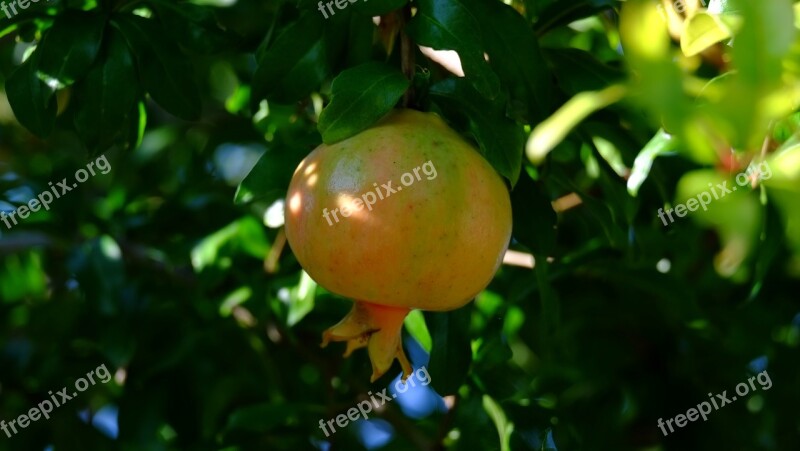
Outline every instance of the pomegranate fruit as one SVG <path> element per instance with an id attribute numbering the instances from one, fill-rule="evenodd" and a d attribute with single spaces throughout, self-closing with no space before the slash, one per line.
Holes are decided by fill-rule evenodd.
<path id="1" fill-rule="evenodd" d="M 321 145 L 309 154 L 296 169 L 288 191 L 285 218 L 287 240 L 299 262 L 312 278 L 331 292 L 354 299 L 354 307 L 343 320 L 323 333 L 323 348 L 331 341 L 347 341 L 346 357 L 355 349 L 367 347 L 373 370 L 372 381 L 386 372 L 396 357 L 400 362 L 405 378 L 413 371 L 403 351 L 400 336 L 402 324 L 410 309 L 445 311 L 463 306 L 488 285 L 500 265 L 510 238 L 512 221 L 509 194 L 503 181 L 483 157 L 435 114 L 409 110 L 395 110 L 370 129 L 332 145 Z"/>

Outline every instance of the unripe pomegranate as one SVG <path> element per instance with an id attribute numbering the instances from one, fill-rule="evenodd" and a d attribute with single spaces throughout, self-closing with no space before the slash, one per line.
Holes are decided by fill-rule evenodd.
<path id="1" fill-rule="evenodd" d="M 409 110 L 395 110 L 370 129 L 332 145 L 321 145 L 306 157 L 296 169 L 288 191 L 285 223 L 287 239 L 299 262 L 313 279 L 330 291 L 355 300 L 353 308 L 343 320 L 323 333 L 323 347 L 331 341 L 347 341 L 346 357 L 356 348 L 367 347 L 373 368 L 372 381 L 386 372 L 396 357 L 400 362 L 406 378 L 412 369 L 402 349 L 400 334 L 404 318 L 411 309 L 445 311 L 463 306 L 488 285 L 500 265 L 510 238 L 512 220 L 509 195 L 504 182 L 483 157 L 435 114 Z"/>

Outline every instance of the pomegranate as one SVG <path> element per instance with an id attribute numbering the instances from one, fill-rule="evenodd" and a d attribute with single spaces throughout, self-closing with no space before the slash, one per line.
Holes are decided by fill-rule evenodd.
<path id="1" fill-rule="evenodd" d="M 288 191 L 285 222 L 287 239 L 299 262 L 312 278 L 331 292 L 354 299 L 354 306 L 343 320 L 323 333 L 323 348 L 331 341 L 346 341 L 345 357 L 358 348 L 367 347 L 373 370 L 372 382 L 386 372 L 397 357 L 405 378 L 413 371 L 403 351 L 400 336 L 402 324 L 410 309 L 444 311 L 462 307 L 488 285 L 499 266 L 510 239 L 512 221 L 509 194 L 503 181 L 483 157 L 435 114 L 409 110 L 395 110 L 370 129 L 332 145 L 320 145 L 303 160 L 295 171 Z"/>

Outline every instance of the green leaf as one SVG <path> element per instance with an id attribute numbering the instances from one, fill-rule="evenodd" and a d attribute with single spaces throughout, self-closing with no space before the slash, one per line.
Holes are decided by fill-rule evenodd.
<path id="1" fill-rule="evenodd" d="M 18 11 L 18 13 L 9 18 L 0 10 L 0 20 L 0 38 L 4 37 L 9 34 L 24 28 L 25 25 L 29 25 L 43 15 L 39 12 L 38 12 L 33 9 L 28 9 L 26 10 Z"/>
<path id="2" fill-rule="evenodd" d="M 692 16 L 684 23 L 684 27 L 680 41 L 682 51 L 688 57 L 696 55 L 715 44 L 731 37 L 731 31 L 720 19 L 715 16 L 700 12 Z"/>
<path id="3" fill-rule="evenodd" d="M 335 78 L 332 85 L 332 98 L 330 103 L 321 113 L 318 124 L 318 128 L 325 143 L 330 144 L 350 137 L 368 128 L 393 109 L 397 102 L 408 88 L 410 83 L 400 71 L 382 63 L 367 63 L 345 71 Z"/>
<path id="4" fill-rule="evenodd" d="M 556 227 L 557 217 L 543 185 L 535 183 L 528 175 L 524 173 L 511 194 L 513 221 L 513 237 L 533 252 L 535 256 L 545 258 L 552 255 L 556 242 Z"/>
<path id="5" fill-rule="evenodd" d="M 22 253 L 13 253 L 4 257 L 0 262 L 0 303 L 9 304 L 24 300 L 28 302 L 32 299 L 46 299 L 47 274 L 42 264 L 42 257 L 40 251 L 30 251 Z"/>
<path id="6" fill-rule="evenodd" d="M 165 31 L 155 21 L 132 15 L 123 15 L 111 20 L 123 34 L 135 56 L 142 84 L 156 103 L 175 116 L 187 120 L 194 120 L 199 117 L 201 108 L 200 92 L 193 77 L 194 70 L 171 39 L 165 38 Z"/>
<path id="7" fill-rule="evenodd" d="M 561 192 L 573 192 L 580 196 L 582 204 L 573 214 L 581 216 L 581 220 L 594 230 L 598 230 L 602 231 L 609 244 L 614 247 L 620 247 L 625 245 L 626 241 L 626 237 L 625 228 L 616 222 L 613 211 L 605 200 L 590 195 L 583 189 L 577 185 L 571 176 L 566 173 L 564 169 L 559 166 L 553 165 L 552 172 L 549 177 L 553 185 L 553 189 L 557 189 Z"/>
<path id="8" fill-rule="evenodd" d="M 510 451 L 510 439 L 514 429 L 514 424 L 508 420 L 507 416 L 500 405 L 488 395 L 483 395 L 482 399 L 484 408 L 496 426 L 499 438 L 500 448 L 501 451 Z"/>
<path id="9" fill-rule="evenodd" d="M 69 10 L 65 13 L 58 16 L 53 25 L 44 36 L 39 47 L 41 54 L 40 71 L 45 74 L 57 80 L 64 86 L 70 85 L 85 75 L 96 58 L 100 49 L 105 25 L 105 18 L 98 14 Z"/>
<path id="10" fill-rule="evenodd" d="M 545 118 L 551 109 L 552 99 L 552 86 L 551 77 L 537 39 L 529 23 L 513 8 L 499 1 L 469 0 L 466 4 L 475 17 L 480 17 L 482 36 L 491 66 L 499 78 L 503 89 L 507 91 L 509 102 L 509 116 L 529 123 L 538 122 Z"/>
<path id="11" fill-rule="evenodd" d="M 627 91 L 623 85 L 612 85 L 600 91 L 594 92 L 583 92 L 574 96 L 550 117 L 536 126 L 530 135 L 526 147 L 526 153 L 530 161 L 535 164 L 541 164 L 548 153 L 567 136 L 570 131 L 589 115 L 622 99 Z"/>
<path id="12" fill-rule="evenodd" d="M 227 295 L 220 304 L 219 311 L 220 316 L 226 317 L 230 316 L 236 307 L 248 301 L 252 296 L 252 288 L 245 286 L 243 286 Z"/>
<path id="13" fill-rule="evenodd" d="M 447 108 L 452 116 L 465 116 L 469 124 L 469 131 L 475 138 L 484 156 L 501 175 L 509 180 L 513 186 L 517 181 L 520 173 L 524 140 L 524 135 L 521 127 L 505 116 L 505 109 L 502 102 L 489 101 L 478 95 L 470 84 L 464 80 L 450 78 L 431 86 L 430 94 L 434 102 Z"/>
<path id="14" fill-rule="evenodd" d="M 772 0 L 768 2 L 752 2 L 748 0 L 738 0 L 732 3 L 740 8 L 745 19 L 741 32 L 737 34 L 733 48 L 734 63 L 740 75 L 747 85 L 757 92 L 780 82 L 782 71 L 782 59 L 789 52 L 797 32 L 794 23 L 794 12 L 791 0 Z"/>
<path id="15" fill-rule="evenodd" d="M 47 137 L 53 129 L 57 112 L 57 105 L 54 90 L 38 77 L 38 63 L 40 59 L 38 49 L 29 58 L 10 75 L 6 81 L 5 88 L 9 103 L 18 121 L 34 134 L 40 137 Z"/>
<path id="16" fill-rule="evenodd" d="M 432 341 L 429 330 L 428 330 L 423 313 L 419 310 L 411 310 L 404 320 L 404 326 L 409 333 L 420 345 L 426 352 L 431 353 Z"/>
<path id="17" fill-rule="evenodd" d="M 795 185 L 793 189 L 772 189 L 768 190 L 769 198 L 780 212 L 782 217 L 782 223 L 785 239 L 785 241 L 794 254 L 796 258 L 800 259 L 800 208 L 797 208 L 797 204 L 798 192 L 800 192 L 800 185 Z M 760 275 L 761 269 L 757 267 L 757 275 Z M 764 245 L 764 243 L 759 243 L 759 245 Z"/>
<path id="18" fill-rule="evenodd" d="M 104 57 L 94 66 L 85 79 L 76 89 L 76 100 L 79 109 L 75 116 L 75 124 L 77 132 L 87 146 L 95 150 L 95 152 L 102 151 L 113 143 L 117 136 L 126 130 L 129 116 L 136 114 L 133 110 L 138 97 L 138 82 L 136 78 L 133 58 L 122 35 L 117 30 L 110 30 Z"/>
<path id="19" fill-rule="evenodd" d="M 482 402 L 482 396 L 478 393 L 458 399 L 459 401 L 458 408 L 452 410 L 454 428 L 456 428 L 461 431 L 457 443 L 458 445 L 453 447 L 453 451 L 489 450 L 499 451 L 497 437 L 493 432 L 495 428 L 493 426 L 492 420 L 487 414 Z M 521 448 L 528 447 L 524 444 Z"/>
<path id="20" fill-rule="evenodd" d="M 788 228 L 782 223 L 779 212 L 779 203 L 771 203 L 764 206 L 764 216 L 762 228 L 755 254 L 755 265 L 753 284 L 750 294 L 750 300 L 754 300 L 764 287 L 764 283 L 773 267 L 782 247 L 785 245 L 785 234 Z"/>
<path id="21" fill-rule="evenodd" d="M 288 404 L 262 403 L 240 408 L 230 414 L 225 430 L 227 432 L 236 430 L 256 432 L 261 433 L 272 430 L 278 427 L 286 428 L 289 425 L 298 421 L 298 417 L 307 407 L 296 404 Z"/>
<path id="22" fill-rule="evenodd" d="M 590 91 L 602 89 L 610 85 L 620 82 L 625 76 L 624 72 L 601 62 L 590 53 L 579 49 L 569 48 L 559 48 L 557 49 L 548 49 L 544 51 L 545 56 L 550 62 L 559 84 L 566 92 L 573 95 L 583 91 Z"/>
<path id="23" fill-rule="evenodd" d="M 353 14 L 350 18 L 349 24 L 345 24 L 345 29 L 341 31 L 341 35 L 346 36 L 346 45 L 341 45 L 343 55 L 337 59 L 341 67 L 352 67 L 372 61 L 373 53 L 373 42 L 376 28 L 371 17 L 367 17 L 357 14 Z M 339 32 L 338 27 L 329 32 Z"/>
<path id="24" fill-rule="evenodd" d="M 471 362 L 472 356 L 469 333 L 469 327 L 471 312 L 471 308 L 463 308 L 448 312 L 424 312 L 425 320 L 428 325 L 432 338 L 432 349 L 428 369 L 432 383 L 438 394 L 445 396 L 456 393 L 466 378 Z"/>
<path id="25" fill-rule="evenodd" d="M 233 36 L 220 28 L 212 8 L 186 3 L 175 3 L 171 0 L 153 0 L 153 4 L 159 18 L 172 38 L 176 40 L 180 45 L 192 52 L 202 54 L 211 54 L 219 52 L 234 43 Z"/>
<path id="26" fill-rule="evenodd" d="M 677 185 L 675 196 L 675 211 L 664 211 L 669 220 L 660 220 L 671 225 L 680 221 L 692 220 L 701 227 L 709 227 L 715 229 L 722 244 L 725 257 L 714 261 L 718 274 L 729 277 L 739 274 L 740 278 L 750 272 L 750 267 L 744 263 L 756 249 L 758 244 L 756 238 L 763 223 L 762 215 L 764 211 L 749 185 L 739 185 L 734 177 L 730 177 L 713 169 L 699 169 L 684 173 Z M 678 203 L 683 204 L 681 210 L 682 216 L 678 215 L 677 207 Z"/>
<path id="27" fill-rule="evenodd" d="M 540 19 L 535 25 L 537 35 L 542 36 L 553 29 L 596 14 L 601 11 L 614 8 L 615 0 L 562 0 L 550 2 L 539 15 Z"/>
<path id="28" fill-rule="evenodd" d="M 628 192 L 631 196 L 636 197 L 639 189 L 648 176 L 654 160 L 657 157 L 676 150 L 677 146 L 677 140 L 671 135 L 660 129 L 656 134 L 645 146 L 636 157 L 632 170 L 627 182 L 627 188 Z"/>
<path id="29" fill-rule="evenodd" d="M 480 347 L 476 350 L 474 359 L 475 363 L 473 368 L 474 372 L 487 372 L 494 369 L 506 369 L 506 365 L 512 359 L 513 353 L 508 343 L 499 334 L 491 336 L 481 343 Z M 502 323 L 502 316 L 498 315 L 492 319 L 497 323 Z M 490 333 L 491 329 L 488 325 L 484 330 Z"/>
<path id="30" fill-rule="evenodd" d="M 126 131 L 117 138 L 116 143 L 124 149 L 136 149 L 142 144 L 147 123 L 147 112 L 144 101 L 140 100 L 134 107 L 133 112 L 128 115 L 128 119 L 126 123 Z"/>
<path id="31" fill-rule="evenodd" d="M 482 336 L 480 340 L 473 341 L 473 356 L 474 364 L 471 370 L 471 381 L 477 386 L 481 393 L 503 400 L 518 395 L 520 391 L 525 390 L 524 384 L 520 384 L 520 378 L 525 378 L 524 373 L 514 363 L 512 350 L 508 342 L 508 336 L 516 336 L 516 332 L 508 334 L 504 325 L 509 319 L 509 314 L 513 315 L 518 314 L 524 316 L 520 308 L 513 306 L 500 314 L 492 316 L 486 326 L 482 328 Z M 520 325 L 525 322 L 525 318 L 520 318 Z M 471 327 L 475 330 L 476 326 L 474 322 Z M 502 298 L 499 302 L 505 302 Z"/>
<path id="32" fill-rule="evenodd" d="M 715 121 L 724 123 L 731 131 L 726 133 L 730 145 L 736 149 L 760 146 L 764 138 L 764 131 L 772 120 L 778 119 L 796 108 L 795 102 L 788 99 L 793 96 L 774 92 L 784 84 L 784 61 L 788 69 L 795 65 L 790 59 L 792 46 L 797 33 L 794 23 L 794 11 L 790 0 L 776 0 L 767 2 L 738 1 L 730 3 L 741 10 L 742 24 L 734 39 L 732 51 L 734 71 L 728 77 L 720 76 L 722 86 L 731 94 L 723 96 L 710 112 Z M 726 13 L 722 18 L 734 16 Z"/>
<path id="33" fill-rule="evenodd" d="M 222 257 L 238 252 L 244 253 L 261 260 L 268 253 L 270 246 L 266 239 L 264 228 L 253 216 L 246 216 L 233 222 L 221 229 L 207 236 L 197 243 L 191 251 L 191 261 L 194 268 L 198 273 L 209 267 L 217 265 L 226 267 L 231 263 Z"/>
<path id="34" fill-rule="evenodd" d="M 317 135 L 304 137 L 291 136 L 277 135 L 273 143 L 262 156 L 238 187 L 234 199 L 235 204 L 241 204 L 258 201 L 265 202 L 272 202 L 284 196 L 287 190 L 293 174 L 293 170 L 310 151 L 303 144 L 304 142 L 312 146 L 315 139 L 319 139 Z"/>
<path id="35" fill-rule="evenodd" d="M 325 21 L 318 12 L 308 12 L 295 22 L 286 27 L 266 49 L 258 61 L 258 67 L 252 80 L 253 94 L 251 101 L 255 106 L 263 99 L 268 97 L 282 103 L 291 103 L 307 95 L 319 86 L 331 71 L 326 43 L 322 38 L 325 25 Z"/>
<path id="36" fill-rule="evenodd" d="M 290 290 L 290 301 L 287 322 L 287 326 L 293 326 L 305 317 L 314 307 L 315 295 L 317 284 L 305 271 L 301 271 L 301 275 L 299 284 Z"/>
<path id="37" fill-rule="evenodd" d="M 764 184 L 770 188 L 775 188 L 793 191 L 800 191 L 800 141 L 793 138 L 780 147 L 769 159 L 767 163 L 771 170 L 768 178 L 764 178 Z"/>
<path id="38" fill-rule="evenodd" d="M 685 94 L 684 82 L 685 71 L 680 68 L 672 56 L 671 41 L 667 28 L 667 24 L 653 3 L 628 1 L 623 4 L 620 15 L 619 35 L 625 54 L 625 64 L 630 73 L 635 74 L 628 84 L 631 98 L 650 113 L 650 121 L 657 124 L 664 123 L 667 130 L 678 130 L 687 122 L 694 113 L 692 109 L 696 107 L 694 99 Z"/>
<path id="39" fill-rule="evenodd" d="M 728 14 L 741 12 L 735 6 L 731 0 L 710 0 L 707 10 L 709 14 Z"/>
<path id="40" fill-rule="evenodd" d="M 419 44 L 431 47 L 438 50 L 453 50 L 458 53 L 465 75 L 479 93 L 485 97 L 493 99 L 499 94 L 500 86 L 499 80 L 484 57 L 486 48 L 477 30 L 480 30 L 479 22 L 465 6 L 461 0 L 446 1 L 430 0 L 421 0 L 417 3 L 418 11 L 406 28 L 406 32 Z"/>

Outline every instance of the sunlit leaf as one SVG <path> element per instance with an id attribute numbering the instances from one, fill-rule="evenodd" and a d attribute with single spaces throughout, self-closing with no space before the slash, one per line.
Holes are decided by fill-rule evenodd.
<path id="1" fill-rule="evenodd" d="M 533 164 L 540 164 L 551 150 L 564 139 L 575 126 L 591 114 L 622 99 L 627 91 L 623 85 L 614 85 L 597 92 L 584 92 L 574 96 L 554 114 L 534 128 L 528 139 L 526 147 L 526 155 Z"/>
<path id="2" fill-rule="evenodd" d="M 675 150 L 677 143 L 676 139 L 661 129 L 656 134 L 645 146 L 636 157 L 632 170 L 627 182 L 627 189 L 631 196 L 637 196 L 639 189 L 649 175 L 654 160 L 659 156 L 666 154 Z"/>
<path id="3" fill-rule="evenodd" d="M 698 13 L 689 18 L 684 25 L 684 29 L 681 35 L 681 46 L 683 53 L 687 56 L 693 56 L 705 50 L 716 43 L 731 37 L 731 33 L 727 26 L 720 20 L 713 15 L 702 13 Z"/>

